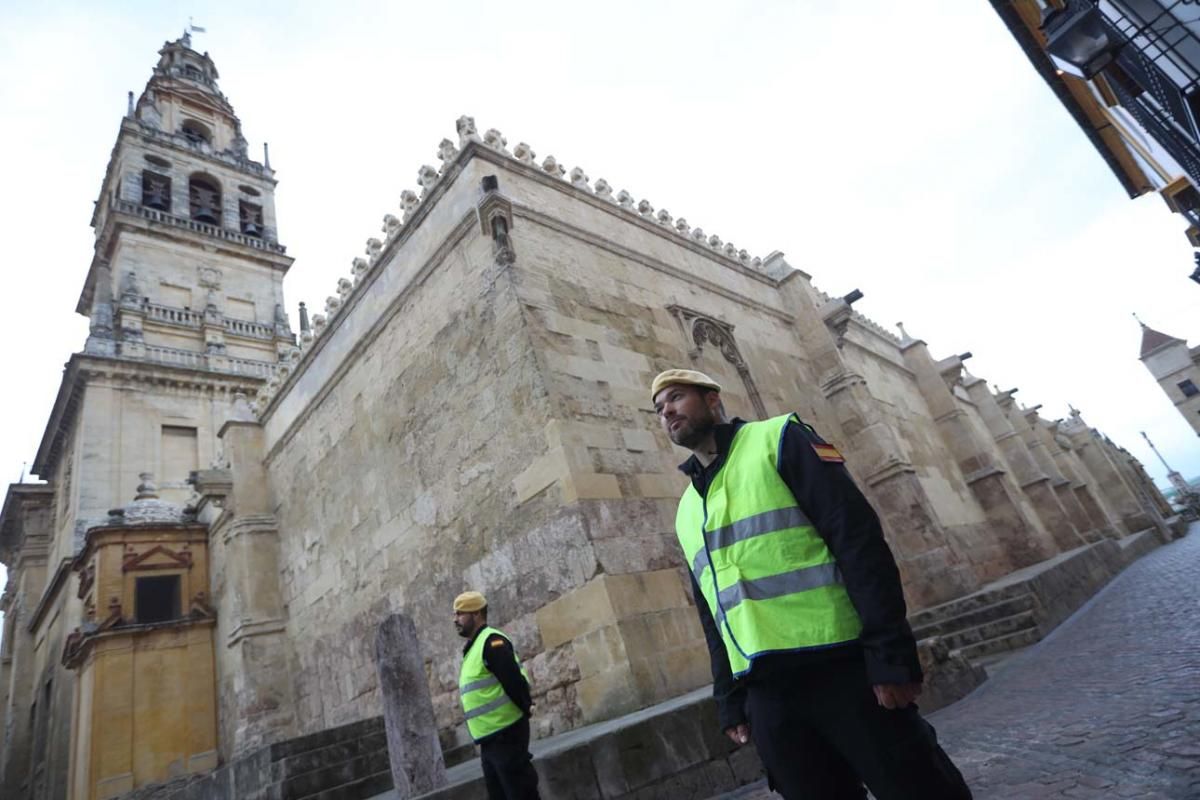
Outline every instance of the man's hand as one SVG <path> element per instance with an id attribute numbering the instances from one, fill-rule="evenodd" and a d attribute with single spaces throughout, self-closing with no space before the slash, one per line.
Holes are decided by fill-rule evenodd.
<path id="1" fill-rule="evenodd" d="M 890 710 L 907 708 L 915 700 L 922 690 L 922 684 L 918 682 L 905 684 L 880 684 L 872 687 L 879 705 Z"/>
<path id="2" fill-rule="evenodd" d="M 724 730 L 726 734 L 736 745 L 746 745 L 750 740 L 750 729 L 748 723 L 742 723 Z"/>

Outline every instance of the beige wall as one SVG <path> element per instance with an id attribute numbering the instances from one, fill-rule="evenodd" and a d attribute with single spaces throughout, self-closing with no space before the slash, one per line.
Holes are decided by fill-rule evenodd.
<path id="1" fill-rule="evenodd" d="M 278 514 L 283 602 L 287 609 L 298 729 L 309 732 L 379 712 L 372 644 L 375 626 L 392 609 L 414 614 L 428 659 L 439 724 L 446 735 L 462 721 L 454 688 L 460 654 L 446 608 L 457 591 L 478 587 L 490 596 L 495 622 L 512 634 L 533 675 L 540 735 L 668 697 L 707 680 L 707 662 L 673 532 L 674 507 L 685 481 L 675 467 L 687 456 L 661 434 L 646 390 L 653 373 L 671 366 L 698 366 L 721 380 L 730 413 L 755 418 L 747 375 L 769 415 L 794 410 L 836 444 L 849 438 L 821 388 L 823 376 L 798 332 L 816 318 L 816 295 L 781 292 L 777 281 L 573 189 L 477 158 L 467 161 L 459 178 L 435 191 L 407 235 L 389 249 L 265 411 L 265 459 Z M 909 580 L 938 582 L 940 575 L 919 570 L 941 546 L 970 560 L 995 561 L 985 517 L 944 443 L 895 339 L 857 324 L 841 354 L 846 364 L 864 376 L 878 416 L 898 434 L 943 542 L 912 556 Z M 499 173 L 501 190 L 516 206 L 512 237 L 516 264 L 498 268 L 471 214 L 480 175 Z M 681 307 L 729 324 L 747 371 L 740 371 L 710 342 L 691 357 L 695 344 L 671 307 Z M 996 449 L 961 390 L 957 399 L 980 438 Z M 861 477 L 879 468 L 851 449 L 848 466 Z"/>

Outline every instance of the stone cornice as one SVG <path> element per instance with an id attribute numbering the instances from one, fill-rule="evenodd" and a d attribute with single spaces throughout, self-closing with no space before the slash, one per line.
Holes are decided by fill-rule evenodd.
<path id="1" fill-rule="evenodd" d="M 226 647 L 233 647 L 244 639 L 259 636 L 285 632 L 287 624 L 286 619 L 278 618 L 270 618 L 259 620 L 241 620 L 226 636 Z"/>
<path id="2" fill-rule="evenodd" d="M 27 547 L 26 535 L 23 530 L 18 534 L 17 526 L 22 522 L 23 505 L 34 498 L 47 505 L 53 500 L 54 490 L 50 484 L 38 484 L 14 483 L 9 485 L 0 514 L 0 562 L 11 565 L 10 558 L 14 561 Z M 46 543 L 41 543 L 42 548 L 46 547 Z M 17 541 L 19 534 L 21 540 Z"/>
<path id="3" fill-rule="evenodd" d="M 1005 470 L 993 465 L 982 468 L 964 476 L 964 480 L 968 486 L 972 485 L 987 478 L 995 476 L 1001 476 L 1005 474 Z"/>
<path id="4" fill-rule="evenodd" d="M 208 530 L 206 525 L 195 523 L 165 523 L 157 523 L 126 525 L 96 525 L 87 529 L 83 548 L 71 560 L 71 569 L 76 570 L 82 569 L 99 548 L 112 545 L 114 540 L 119 543 L 129 540 L 147 539 L 156 540 L 161 536 L 164 541 L 177 542 L 207 542 Z"/>
<path id="5" fill-rule="evenodd" d="M 187 386 L 208 391 L 248 392 L 253 393 L 263 381 L 258 378 L 130 359 L 75 353 L 67 363 L 55 402 L 32 467 L 33 473 L 45 478 L 50 477 L 57 463 L 64 438 L 73 423 L 79 400 L 86 385 L 90 380 L 107 376 Z"/>
<path id="6" fill-rule="evenodd" d="M 179 619 L 155 623 L 137 624 L 124 624 L 94 633 L 78 635 L 73 642 L 70 638 L 65 645 L 62 660 L 64 666 L 74 669 L 79 667 L 89 659 L 92 649 L 101 641 L 126 637 L 131 638 L 146 636 L 159 632 L 170 632 L 197 627 L 215 627 L 217 623 L 216 619 L 209 617 L 185 617 Z"/>
<path id="7" fill-rule="evenodd" d="M 238 516 L 235 514 L 229 521 L 222 525 L 220 532 L 223 543 L 228 544 L 231 540 L 248 535 L 278 535 L 279 522 L 274 514 L 269 514 Z"/>
<path id="8" fill-rule="evenodd" d="M 699 287 L 732 301 L 772 316 L 789 325 L 795 324 L 795 317 L 789 313 L 754 300 L 717 283 L 699 278 L 695 274 L 638 252 L 579 227 L 521 205 L 514 204 L 514 215 L 518 217 L 571 237 L 618 256 Z M 689 248 L 720 261 L 730 261 L 710 250 L 703 250 L 694 246 Z M 751 273 L 754 278 L 774 286 L 776 282 L 764 275 Z M 722 266 L 751 272 L 734 261 Z M 685 245 L 685 241 L 672 235 L 676 244 Z"/>
<path id="9" fill-rule="evenodd" d="M 587 191 L 514 157 L 505 155 L 483 144 L 470 142 L 463 149 L 458 157 L 459 164 L 464 165 L 469 157 L 477 157 L 544 185 L 620 219 L 662 237 L 675 244 L 710 258 L 725 267 L 773 287 L 778 287 L 792 272 L 777 279 L 743 264 L 739 261 L 679 233 L 636 212 L 597 197 L 594 193 Z"/>

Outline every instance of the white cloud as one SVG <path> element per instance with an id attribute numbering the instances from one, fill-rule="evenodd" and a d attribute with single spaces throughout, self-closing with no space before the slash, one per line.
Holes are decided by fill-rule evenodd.
<path id="1" fill-rule="evenodd" d="M 338 4 L 213 2 L 204 11 L 196 46 L 210 50 L 255 151 L 267 138 L 280 182 L 277 200 L 281 239 L 298 259 L 284 287 L 293 313 L 299 300 L 318 307 L 389 211 L 462 113 L 559 158 L 760 255 L 779 248 L 831 293 L 863 289 L 862 310 L 885 325 L 902 319 L 939 354 L 972 350 L 971 371 L 1004 385 L 1020 384 L 1022 401 L 1062 415 L 1069 401 L 1139 457 L 1160 480 L 1164 473 L 1136 433 L 1146 429 L 1179 470 L 1200 474 L 1196 439 L 1136 359 L 1139 333 L 1130 311 L 1169 334 L 1196 339 L 1191 259 L 1180 222 L 1154 197 L 1132 203 L 987 5 L 943 0 L 913 6 L 888 2 L 723 4 L 610 2 L 602 5 L 459 3 L 448 5 L 344 1 Z M 23 461 L 32 460 L 57 387 L 61 365 L 86 337 L 86 320 L 72 313 L 91 254 L 90 214 L 129 89 L 142 90 L 163 40 L 177 36 L 190 10 L 180 3 L 69 4 L 4 5 L 0 16 L 0 108 L 4 142 L 0 224 L 12 286 L 0 324 L 6 374 L 20 377 L 0 419 L 0 469 L 15 481 Z"/>

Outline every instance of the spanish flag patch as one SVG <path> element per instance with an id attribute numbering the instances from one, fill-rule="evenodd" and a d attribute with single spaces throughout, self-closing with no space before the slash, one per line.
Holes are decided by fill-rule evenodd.
<path id="1" fill-rule="evenodd" d="M 812 443 L 813 449 L 821 461 L 833 463 L 843 463 L 846 461 L 835 446 L 825 443 Z"/>
<path id="2" fill-rule="evenodd" d="M 503 639 L 496 638 L 489 642 L 489 646 L 494 648 L 497 647 L 503 647 L 505 643 Z"/>

